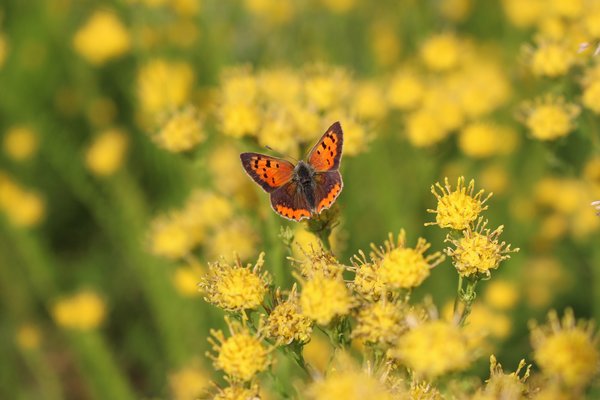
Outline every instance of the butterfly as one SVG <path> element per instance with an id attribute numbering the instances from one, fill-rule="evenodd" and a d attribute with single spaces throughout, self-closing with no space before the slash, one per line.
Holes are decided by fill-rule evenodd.
<path id="1" fill-rule="evenodd" d="M 339 168 L 341 160 L 343 143 L 343 132 L 339 122 L 335 122 L 323 135 L 308 153 L 307 161 L 301 160 L 295 165 L 286 160 L 257 153 L 246 152 L 240 155 L 242 164 L 248 175 L 270 195 L 271 204 L 274 211 L 286 218 L 297 221 L 311 217 L 330 207 L 342 191 L 343 183 Z"/>

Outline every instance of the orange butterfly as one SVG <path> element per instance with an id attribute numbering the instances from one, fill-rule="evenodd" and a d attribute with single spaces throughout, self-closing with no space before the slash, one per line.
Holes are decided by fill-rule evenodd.
<path id="1" fill-rule="evenodd" d="M 297 221 L 319 214 L 322 210 L 330 207 L 341 192 L 343 187 L 342 177 L 338 170 L 342 156 L 343 134 L 340 122 L 335 122 L 325 133 L 310 151 L 306 161 L 300 161 L 295 165 L 283 159 L 256 153 L 242 153 L 240 157 L 244 168 L 250 177 L 268 193 L 270 193 L 271 204 L 274 210 L 283 217 Z"/>

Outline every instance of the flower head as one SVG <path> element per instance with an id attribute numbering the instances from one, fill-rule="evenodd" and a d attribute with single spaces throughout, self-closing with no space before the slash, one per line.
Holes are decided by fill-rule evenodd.
<path id="1" fill-rule="evenodd" d="M 534 358 L 544 374 L 549 377 L 558 379 L 568 387 L 581 391 L 599 371 L 600 359 L 600 353 L 598 349 L 598 335 L 594 333 L 594 325 L 590 322 L 582 321 L 576 322 L 572 309 L 567 309 L 561 321 L 556 312 L 552 310 L 548 315 L 548 324 L 543 327 L 531 322 L 531 339 L 534 350 Z"/>
<path id="2" fill-rule="evenodd" d="M 123 132 L 116 129 L 111 129 L 101 133 L 100 135 L 96 137 L 85 153 L 85 162 L 87 167 L 90 171 L 98 176 L 109 176 L 114 174 L 122 165 L 124 161 L 128 145 L 128 136 Z"/>
<path id="3" fill-rule="evenodd" d="M 14 126 L 7 131 L 3 139 L 3 148 L 7 155 L 14 160 L 19 161 L 23 161 L 28 159 L 33 156 L 37 149 L 39 144 L 38 141 L 38 136 L 34 130 L 26 126 Z"/>
<path id="4" fill-rule="evenodd" d="M 188 224 L 189 220 L 180 211 L 166 215 L 162 215 L 158 217 L 152 222 L 148 236 L 148 245 L 149 251 L 153 254 L 173 260 L 180 259 L 189 254 L 192 249 L 196 247 L 203 238 L 203 232 L 200 236 L 197 231 L 192 235 Z"/>
<path id="5" fill-rule="evenodd" d="M 548 95 L 531 102 L 524 103 L 521 109 L 521 119 L 530 131 L 531 135 L 535 138 L 543 141 L 552 140 L 568 135 L 574 128 L 574 120 L 578 115 L 580 111 L 579 106 L 566 102 L 564 98 Z"/>
<path id="6" fill-rule="evenodd" d="M 225 388 L 219 388 L 218 392 L 214 395 L 213 400 L 251 400 L 260 399 L 258 386 L 254 384 L 247 388 L 246 385 L 235 383 L 230 386 Z"/>
<path id="7" fill-rule="evenodd" d="M 487 222 L 480 218 L 474 229 L 469 228 L 463 231 L 463 237 L 459 239 L 452 239 L 449 237 L 445 240 L 452 243 L 455 247 L 453 248 L 449 247 L 445 251 L 448 256 L 452 257 L 454 265 L 460 275 L 466 277 L 477 275 L 489 276 L 491 270 L 498 268 L 501 261 L 510 258 L 509 253 L 519 251 L 519 249 L 512 249 L 504 242 L 499 242 L 498 239 L 503 230 L 503 225 L 492 231 L 485 228 Z"/>
<path id="8" fill-rule="evenodd" d="M 436 222 L 432 223 L 428 223 L 425 225 L 432 225 L 436 224 L 442 228 L 451 228 L 457 230 L 466 229 L 471 223 L 475 221 L 481 212 L 487 209 L 485 202 L 493 195 L 490 193 L 484 198 L 484 190 L 482 189 L 474 194 L 475 183 L 472 179 L 466 187 L 465 184 L 465 178 L 461 176 L 458 180 L 456 189 L 453 191 L 449 183 L 448 178 L 445 178 L 445 185 L 442 187 L 439 182 L 431 186 L 431 191 L 438 201 L 436 210 L 427 210 L 428 212 L 436 214 Z"/>
<path id="9" fill-rule="evenodd" d="M 360 250 L 358 255 L 355 255 L 352 260 L 352 267 L 348 268 L 355 273 L 354 278 L 350 285 L 353 290 L 370 301 L 377 301 L 380 297 L 386 293 L 386 286 L 381 276 L 378 272 L 379 266 L 377 262 L 372 262 L 368 260 L 364 252 Z"/>
<path id="10" fill-rule="evenodd" d="M 253 267 L 249 263 L 245 268 L 238 257 L 234 264 L 230 265 L 223 260 L 218 261 L 209 265 L 209 271 L 200 281 L 199 286 L 206 295 L 205 300 L 227 311 L 241 311 L 247 309 L 254 309 L 260 306 L 268 289 L 270 278 L 267 272 L 261 272 L 264 262 L 264 253 L 260 253 L 257 261 Z"/>
<path id="11" fill-rule="evenodd" d="M 197 145 L 205 140 L 206 136 L 203 128 L 203 124 L 198 114 L 198 110 L 192 106 L 188 106 L 173 114 L 166 122 L 154 137 L 154 139 L 159 146 L 170 152 L 183 152 L 192 150 Z"/>
<path id="12" fill-rule="evenodd" d="M 406 365 L 419 376 L 434 378 L 452 371 L 459 371 L 468 367 L 472 358 L 472 350 L 469 345 L 468 337 L 464 333 L 461 328 L 451 323 L 440 320 L 430 320 L 411 329 L 400 337 L 396 345 L 389 350 L 389 355 Z"/>
<path id="13" fill-rule="evenodd" d="M 563 41 L 549 40 L 540 40 L 536 48 L 528 48 L 528 53 L 533 74 L 539 76 L 544 76 L 553 78 L 565 75 L 575 62 L 575 50 L 572 45 Z"/>
<path id="14" fill-rule="evenodd" d="M 307 343 L 310 339 L 312 328 L 312 320 L 306 316 L 302 314 L 296 290 L 296 285 L 294 285 L 286 300 L 278 303 L 270 313 L 267 320 L 266 330 L 268 335 L 273 338 L 279 343 L 284 344 L 288 344 L 295 340 L 300 343 Z M 280 297 L 279 290 L 275 297 Z"/>
<path id="15" fill-rule="evenodd" d="M 388 301 L 384 298 L 375 303 L 368 303 L 364 305 L 358 310 L 356 318 L 357 324 L 352 333 L 353 337 L 372 343 L 390 344 L 395 342 L 406 328 L 402 306 L 396 301 Z"/>
<path id="16" fill-rule="evenodd" d="M 419 286 L 429 275 L 431 269 L 443 261 L 445 257 L 439 252 L 426 256 L 423 255 L 431 246 L 425 239 L 419 238 L 415 248 L 406 247 L 406 235 L 404 229 L 399 233 L 397 241 L 394 241 L 392 233 L 384 243 L 384 246 L 379 248 L 372 244 L 373 252 L 371 256 L 372 260 L 378 262 L 378 268 L 377 273 L 386 286 L 391 289 L 409 289 Z"/>
<path id="17" fill-rule="evenodd" d="M 196 398 L 205 393 L 209 386 L 209 377 L 206 371 L 201 366 L 197 359 L 193 361 L 193 362 L 170 374 L 168 378 L 170 389 L 174 400 L 186 400 Z"/>
<path id="18" fill-rule="evenodd" d="M 490 378 L 486 381 L 486 385 L 480 389 L 476 393 L 473 399 L 476 400 L 509 399 L 518 399 L 527 398 L 528 390 L 526 382 L 530 375 L 531 365 L 527 365 L 525 360 L 521 360 L 515 372 L 505 374 L 500 363 L 498 363 L 495 355 L 490 355 Z M 519 374 L 525 368 L 522 376 Z"/>
<path id="19" fill-rule="evenodd" d="M 73 45 L 76 51 L 81 55 L 89 62 L 94 65 L 100 65 L 127 52 L 131 46 L 131 41 L 130 36 L 123 24 L 114 13 L 106 10 L 97 10 L 76 33 L 73 39 Z"/>
<path id="20" fill-rule="evenodd" d="M 170 112 L 175 109 L 184 105 L 189 99 L 192 87 L 195 77 L 192 67 L 188 64 L 184 62 L 170 61 L 163 59 L 154 59 L 143 65 L 138 72 L 137 81 L 138 100 L 143 111 L 150 115 L 160 115 L 165 112 Z"/>
<path id="21" fill-rule="evenodd" d="M 91 330 L 99 326 L 105 318 L 106 310 L 105 304 L 101 297 L 95 292 L 89 290 L 85 290 L 68 297 L 62 298 L 55 303 L 52 307 L 51 313 L 56 324 L 62 327 L 77 330 Z"/>
<path id="22" fill-rule="evenodd" d="M 260 335 L 252 335 L 246 326 L 239 324 L 233 323 L 228 319 L 226 319 L 230 335 L 227 339 L 222 331 L 211 330 L 212 337 L 208 339 L 216 354 L 207 354 L 214 362 L 215 369 L 223 370 L 233 381 L 249 381 L 258 373 L 267 369 L 271 361 L 269 356 L 271 349 L 265 346 L 262 342 Z"/>
<path id="23" fill-rule="evenodd" d="M 343 280 L 341 275 L 331 276 L 324 275 L 323 273 L 315 273 L 309 280 L 304 283 L 300 297 L 300 304 L 302 313 L 316 322 L 321 325 L 327 325 L 333 318 L 348 314 L 354 305 L 354 301 Z"/>

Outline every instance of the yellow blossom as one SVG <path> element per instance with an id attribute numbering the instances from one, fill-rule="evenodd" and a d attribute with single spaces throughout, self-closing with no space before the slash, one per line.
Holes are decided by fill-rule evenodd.
<path id="1" fill-rule="evenodd" d="M 247 328 L 237 324 L 233 324 L 227 319 L 230 336 L 226 338 L 222 331 L 218 331 L 210 330 L 213 337 L 208 339 L 217 355 L 208 354 L 213 359 L 215 368 L 222 370 L 231 378 L 236 381 L 249 381 L 258 373 L 267 369 L 270 363 L 270 349 L 263 345 L 259 336 L 252 335 Z"/>
<path id="2" fill-rule="evenodd" d="M 218 113 L 221 124 L 221 131 L 226 135 L 238 138 L 248 135 L 256 135 L 260 126 L 260 113 L 258 108 L 254 105 L 241 103 L 225 103 L 220 108 Z"/>
<path id="3" fill-rule="evenodd" d="M 350 269 L 356 273 L 350 287 L 356 292 L 367 299 L 373 301 L 377 301 L 380 297 L 386 293 L 386 285 L 378 271 L 380 263 L 367 261 L 367 257 L 361 249 L 358 255 L 355 255 L 352 260 L 353 265 Z"/>
<path id="4" fill-rule="evenodd" d="M 309 364 L 319 372 L 324 373 L 328 366 L 334 351 L 328 338 L 316 331 L 312 334 L 311 339 L 303 348 L 303 352 L 306 362 Z"/>
<path id="5" fill-rule="evenodd" d="M 406 247 L 406 235 L 404 229 L 399 233 L 397 241 L 394 241 L 392 233 L 384 243 L 384 247 L 378 247 L 371 245 L 373 252 L 371 256 L 372 260 L 379 263 L 379 267 L 377 273 L 380 277 L 381 281 L 389 288 L 394 289 L 409 289 L 419 286 L 430 274 L 430 270 L 444 260 L 444 257 L 440 251 L 424 257 L 424 254 L 431 246 L 425 239 L 419 238 L 414 249 Z"/>
<path id="6" fill-rule="evenodd" d="M 387 98 L 391 107 L 402 110 L 406 110 L 413 109 L 419 105 L 424 93 L 425 89 L 424 85 L 420 78 L 413 72 L 401 70 L 397 72 L 391 79 L 387 86 Z"/>
<path id="7" fill-rule="evenodd" d="M 200 291 L 198 289 L 198 284 L 201 278 L 203 272 L 201 267 L 194 263 L 192 264 L 178 267 L 174 272 L 172 277 L 172 281 L 175 288 L 180 295 L 186 297 L 196 297 L 201 295 Z"/>
<path id="8" fill-rule="evenodd" d="M 500 163 L 494 163 L 482 169 L 478 180 L 484 188 L 485 187 L 492 192 L 498 195 L 504 193 L 510 187 L 511 179 L 507 170 L 507 167 Z"/>
<path id="9" fill-rule="evenodd" d="M 429 110 L 421 109 L 410 114 L 406 117 L 405 128 L 407 138 L 411 145 L 418 148 L 430 147 L 440 142 L 448 136 L 450 132 L 436 116 L 433 112 Z"/>
<path id="10" fill-rule="evenodd" d="M 582 104 L 587 108 L 591 110 L 596 114 L 600 114 L 600 80 L 595 81 L 584 87 L 582 99 Z"/>
<path id="11" fill-rule="evenodd" d="M 257 253 L 256 247 L 259 237 L 255 229 L 246 218 L 237 218 L 224 225 L 218 227 L 207 240 L 206 248 L 208 252 L 209 258 L 214 259 L 222 255 L 228 254 L 237 253 L 241 259 L 245 260 L 253 256 Z"/>
<path id="12" fill-rule="evenodd" d="M 40 223 L 45 216 L 46 210 L 44 199 L 38 193 L 34 191 L 24 189 L 10 178 L 0 173 L 0 209 L 6 213 L 10 222 L 17 227 L 31 227 Z"/>
<path id="13" fill-rule="evenodd" d="M 580 110 L 578 106 L 574 104 L 568 103 L 561 97 L 556 97 L 548 95 L 542 98 L 538 98 L 532 103 L 525 103 L 522 108 L 522 115 L 524 123 L 530 131 L 533 137 L 540 140 L 553 140 L 568 135 L 574 128 L 574 120 L 578 115 Z"/>
<path id="14" fill-rule="evenodd" d="M 215 229 L 221 228 L 225 224 L 230 221 L 234 213 L 233 205 L 226 196 L 216 193 L 199 189 L 192 192 L 188 198 L 182 212 L 185 223 L 196 236 L 198 242 L 202 241 L 204 234 L 204 229 L 208 228 Z"/>
<path id="15" fill-rule="evenodd" d="M 261 93 L 268 101 L 280 104 L 291 105 L 297 102 L 302 89 L 302 85 L 299 74 L 290 69 L 281 69 L 262 70 L 258 77 L 258 84 Z"/>
<path id="16" fill-rule="evenodd" d="M 158 133 L 153 138 L 159 146 L 170 152 L 182 152 L 189 151 L 205 140 L 206 136 L 202 121 L 198 114 L 198 110 L 192 106 L 187 106 L 172 115 L 164 124 Z"/>
<path id="17" fill-rule="evenodd" d="M 488 283 L 484 296 L 486 303 L 498 310 L 509 310 L 515 307 L 519 299 L 519 292 L 517 287 L 513 282 L 505 280 L 496 280 L 496 279 Z"/>
<path id="18" fill-rule="evenodd" d="M 340 98 L 344 98 L 349 93 L 351 86 L 351 81 L 347 73 L 344 69 L 327 67 L 318 64 L 308 75 L 304 84 L 304 91 L 309 105 L 315 107 L 320 110 L 327 110 L 338 104 Z"/>
<path id="19" fill-rule="evenodd" d="M 370 31 L 370 43 L 373 54 L 378 64 L 382 66 L 390 66 L 397 62 L 401 51 L 401 43 L 393 23 L 383 23 L 379 20 L 372 24 Z"/>
<path id="20" fill-rule="evenodd" d="M 358 118 L 367 119 L 379 119 L 385 116 L 387 111 L 386 108 L 387 105 L 384 97 L 382 88 L 376 82 L 365 82 L 358 85 L 355 89 L 353 97 L 353 107 L 352 111 Z"/>
<path id="21" fill-rule="evenodd" d="M 76 33 L 73 39 L 73 45 L 76 51 L 90 63 L 96 65 L 101 65 L 110 60 L 118 57 L 129 51 L 131 44 L 130 35 L 115 13 L 105 10 L 97 10 L 92 15 Z"/>
<path id="22" fill-rule="evenodd" d="M 556 312 L 552 310 L 548 315 L 548 324 L 544 326 L 539 326 L 534 323 L 531 324 L 531 339 L 534 350 L 534 358 L 544 374 L 551 378 L 557 378 L 567 386 L 581 391 L 599 371 L 600 354 L 598 348 L 598 335 L 594 333 L 593 323 L 582 321 L 576 322 L 572 309 L 567 309 L 561 321 Z"/>
<path id="23" fill-rule="evenodd" d="M 457 66 L 461 58 L 462 49 L 462 45 L 460 41 L 455 35 L 446 33 L 431 37 L 422 44 L 420 51 L 421 58 L 424 64 L 430 69 L 434 71 L 445 71 L 453 68 Z"/>
<path id="24" fill-rule="evenodd" d="M 451 228 L 457 230 L 461 230 L 466 228 L 475 221 L 481 212 L 487 209 L 486 201 L 491 197 L 491 193 L 483 199 L 484 192 L 483 188 L 475 194 L 474 191 L 475 184 L 474 179 L 470 181 L 468 186 L 465 186 L 465 178 L 461 176 L 458 179 L 456 188 L 453 192 L 447 177 L 445 180 L 445 185 L 442 187 L 439 182 L 431 186 L 431 191 L 438 201 L 436 210 L 427 210 L 428 212 L 436 214 L 436 222 L 428 223 L 425 225 L 431 225 L 436 224 L 442 228 Z"/>
<path id="25" fill-rule="evenodd" d="M 182 258 L 188 254 L 198 243 L 198 235 L 192 235 L 188 228 L 187 222 L 182 213 L 172 213 L 169 215 L 164 215 L 157 218 L 152 223 L 149 234 L 148 245 L 149 249 L 153 254 L 174 260 Z"/>
<path id="26" fill-rule="evenodd" d="M 528 284 L 524 286 L 524 296 L 529 306 L 535 309 L 541 309 L 548 306 L 553 300 L 555 296 L 559 295 L 570 287 L 572 283 L 563 266 L 554 258 L 542 257 L 527 261 L 524 279 Z"/>
<path id="27" fill-rule="evenodd" d="M 392 395 L 381 381 L 375 377 L 364 371 L 361 371 L 356 368 L 353 369 L 344 364 L 342 370 L 334 369 L 322 380 L 316 380 L 307 388 L 306 393 L 308 399 L 317 400 L 345 399 L 346 400 L 393 400 Z"/>
<path id="28" fill-rule="evenodd" d="M 302 314 L 298 300 L 298 296 L 296 292 L 296 285 L 294 285 L 286 300 L 278 303 L 269 314 L 266 327 L 269 336 L 276 340 L 280 344 L 290 344 L 293 340 L 304 344 L 310 340 L 312 329 L 312 323 L 311 319 Z M 278 297 L 281 295 L 277 292 Z"/>
<path id="29" fill-rule="evenodd" d="M 544 13 L 546 6 L 546 0 L 502 0 L 502 4 L 505 12 L 510 22 L 517 27 L 528 27 L 534 25 Z"/>
<path id="30" fill-rule="evenodd" d="M 23 161 L 32 157 L 37 150 L 38 146 L 38 138 L 36 132 L 26 126 L 12 126 L 5 134 L 3 141 L 3 148 L 6 154 L 15 161 Z"/>
<path id="31" fill-rule="evenodd" d="M 106 310 L 105 304 L 101 297 L 93 291 L 88 290 L 84 290 L 76 294 L 60 299 L 53 304 L 51 311 L 52 316 L 56 324 L 65 328 L 79 330 L 90 330 L 99 326 L 105 318 Z"/>
<path id="32" fill-rule="evenodd" d="M 503 152 L 506 148 L 505 143 L 511 141 L 511 137 L 514 137 L 514 132 L 506 128 L 485 122 L 474 122 L 464 127 L 459 135 L 458 142 L 459 147 L 465 155 L 475 158 L 486 158 Z"/>
<path id="33" fill-rule="evenodd" d="M 38 327 L 32 324 L 25 324 L 20 326 L 16 333 L 15 340 L 20 349 L 25 350 L 29 350 L 36 349 L 39 347 L 41 340 L 41 333 Z"/>
<path id="34" fill-rule="evenodd" d="M 300 304 L 302 313 L 316 322 L 321 325 L 327 325 L 334 317 L 347 315 L 354 304 L 353 299 L 341 277 L 328 277 L 322 274 L 316 274 L 303 284 L 303 288 L 300 297 Z"/>
<path id="35" fill-rule="evenodd" d="M 221 80 L 220 95 L 222 103 L 237 104 L 251 104 L 257 101 L 259 88 L 257 80 L 253 75 L 251 69 L 246 66 L 228 69 L 222 74 Z"/>
<path id="36" fill-rule="evenodd" d="M 139 69 L 137 77 L 137 92 L 138 100 L 143 111 L 150 115 L 160 115 L 161 113 L 168 112 L 183 106 L 189 99 L 195 78 L 193 70 L 191 66 L 184 62 L 169 61 L 164 59 L 153 59 L 146 63 Z"/>
<path id="37" fill-rule="evenodd" d="M 269 273 L 260 271 L 264 264 L 264 253 L 260 253 L 257 261 L 253 267 L 249 263 L 245 268 L 242 264 L 239 257 L 232 266 L 222 260 L 209 264 L 209 269 L 206 275 L 202 277 L 199 285 L 206 296 L 205 300 L 227 311 L 241 311 L 247 309 L 255 309 L 260 306 L 267 292 L 270 281 Z"/>
<path id="38" fill-rule="evenodd" d="M 464 277 L 469 277 L 475 275 L 482 275 L 489 276 L 492 270 L 498 268 L 501 261 L 510 258 L 509 253 L 519 251 L 519 249 L 512 249 L 504 242 L 499 242 L 498 239 L 503 230 L 503 225 L 492 231 L 485 228 L 487 222 L 480 218 L 474 229 L 469 228 L 463 231 L 463 236 L 459 239 L 451 239 L 449 236 L 446 240 L 453 244 L 455 248 L 450 247 L 445 250 L 446 254 L 453 258 L 453 263 L 459 274 Z"/>
<path id="39" fill-rule="evenodd" d="M 127 136 L 123 131 L 116 129 L 111 129 L 101 133 L 96 137 L 88 148 L 85 154 L 85 163 L 87 168 L 93 173 L 98 176 L 109 176 L 114 174 L 123 164 L 128 145 L 128 140 Z"/>
<path id="40" fill-rule="evenodd" d="M 553 78 L 565 75 L 573 65 L 575 61 L 575 51 L 569 44 L 557 41 L 544 40 L 540 42 L 536 48 L 530 50 L 530 61 L 533 74 L 539 76 L 544 76 Z"/>
<path id="41" fill-rule="evenodd" d="M 358 310 L 356 318 L 357 323 L 352 333 L 353 338 L 357 338 L 372 343 L 390 344 L 395 342 L 400 336 L 406 328 L 402 307 L 402 305 L 395 302 L 383 299 L 375 303 L 367 303 Z"/>
<path id="42" fill-rule="evenodd" d="M 473 355 L 468 343 L 468 339 L 458 326 L 439 320 L 432 320 L 416 326 L 400 337 L 396 345 L 389 350 L 388 354 L 406 365 L 418 375 L 430 378 L 435 378 L 446 373 L 465 369 L 470 365 Z"/>
<path id="43" fill-rule="evenodd" d="M 261 18 L 268 23 L 274 25 L 279 25 L 287 23 L 293 18 L 296 11 L 295 2 L 272 0 L 245 0 L 244 3 L 249 12 Z"/>
<path id="44" fill-rule="evenodd" d="M 0 69 L 2 68 L 4 64 L 7 57 L 9 47 L 8 46 L 8 42 L 6 36 L 0 32 Z"/>
<path id="45" fill-rule="evenodd" d="M 232 144 L 224 143 L 212 149 L 208 157 L 207 167 L 211 173 L 214 186 L 219 192 L 226 196 L 238 198 L 240 196 L 249 204 L 254 198 L 253 196 L 254 192 L 250 181 L 239 164 L 239 157 L 240 151 Z M 206 213 L 206 217 L 210 218 L 213 212 L 212 210 Z M 213 207 L 207 207 L 208 210 Z M 213 226 L 218 225 L 213 223 Z"/>
<path id="46" fill-rule="evenodd" d="M 283 154 L 288 154 L 294 156 L 298 155 L 298 144 L 296 135 L 294 133 L 293 126 L 285 118 L 283 114 L 275 112 L 275 113 L 267 115 L 262 126 L 258 132 L 258 143 L 262 146 L 269 146 L 273 147 L 279 152 Z"/>
<path id="47" fill-rule="evenodd" d="M 479 389 L 471 400 L 517 399 L 524 399 L 528 398 L 528 390 L 526 382 L 530 375 L 531 365 L 527 365 L 525 360 L 521 360 L 515 372 L 505 374 L 500 363 L 498 363 L 495 355 L 490 355 L 490 377 L 486 382 L 485 386 Z M 525 370 L 521 377 L 521 372 L 525 367 Z"/>
<path id="48" fill-rule="evenodd" d="M 443 129 L 448 133 L 460 128 L 464 122 L 465 116 L 460 104 L 456 100 L 456 95 L 446 88 L 442 87 L 433 87 L 425 92 L 423 100 L 423 110 L 427 111 L 429 115 L 436 119 Z"/>
<path id="49" fill-rule="evenodd" d="M 548 3 L 551 13 L 557 16 L 567 18 L 579 18 L 586 8 L 586 5 L 583 0 L 549 0 Z"/>
<path id="50" fill-rule="evenodd" d="M 300 247 L 300 251 L 303 255 L 298 259 L 291 259 L 298 267 L 300 273 L 303 277 L 310 278 L 317 275 L 323 275 L 327 277 L 340 277 L 344 270 L 344 266 L 340 264 L 338 260 L 333 256 L 331 252 L 324 250 L 320 241 L 309 241 L 308 235 L 304 240 L 308 240 L 305 243 L 305 247 Z M 294 244 L 298 245 L 297 240 Z"/>
<path id="51" fill-rule="evenodd" d="M 234 385 L 227 387 L 223 389 L 219 388 L 219 390 L 212 399 L 215 400 L 245 400 L 260 399 L 258 386 L 255 384 L 250 387 L 249 388 L 242 384 L 234 384 Z"/>
<path id="52" fill-rule="evenodd" d="M 441 14 L 445 17 L 452 21 L 460 22 L 464 20 L 468 17 L 472 10 L 473 6 L 473 0 L 442 0 L 439 6 Z"/>
<path id="53" fill-rule="evenodd" d="M 174 400 L 188 400 L 198 398 L 208 390 L 209 386 L 209 376 L 196 360 L 176 371 L 170 374 L 168 378 L 170 390 Z"/>

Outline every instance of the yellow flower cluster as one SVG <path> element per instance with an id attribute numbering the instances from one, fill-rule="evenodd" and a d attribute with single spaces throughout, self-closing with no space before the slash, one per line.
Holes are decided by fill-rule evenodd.
<path id="1" fill-rule="evenodd" d="M 230 69 L 223 74 L 218 97 L 217 114 L 220 124 L 220 129 L 223 134 L 237 138 L 245 136 L 253 137 L 260 146 L 271 146 L 281 153 L 298 156 L 301 150 L 315 141 L 332 120 L 344 120 L 344 155 L 354 155 L 363 152 L 370 139 L 368 124 L 381 119 L 386 113 L 386 104 L 382 86 L 377 82 L 358 82 L 352 79 L 347 70 L 323 65 L 306 66 L 303 71 L 299 72 L 284 68 L 253 72 L 249 67 L 241 67 Z"/>
<path id="2" fill-rule="evenodd" d="M 93 141 L 87 149 L 85 153 L 85 166 L 94 174 L 101 177 L 111 176 L 117 172 L 124 162 L 128 144 L 128 140 L 127 136 L 123 131 L 116 129 L 110 129 L 99 134 Z"/>
<path id="3" fill-rule="evenodd" d="M 119 57 L 129 51 L 131 46 L 131 39 L 128 31 L 116 14 L 107 10 L 96 10 L 86 22 L 76 33 L 73 39 L 73 45 L 76 51 L 90 63 L 94 65 L 101 65 L 112 59 Z"/>
<path id="4" fill-rule="evenodd" d="M 15 181 L 8 175 L 0 170 L 0 210 L 5 213 L 9 220 L 14 226 L 21 227 L 32 227 L 39 224 L 44 218 L 46 213 L 46 207 L 44 199 L 36 192 L 22 187 L 19 183 Z"/>

